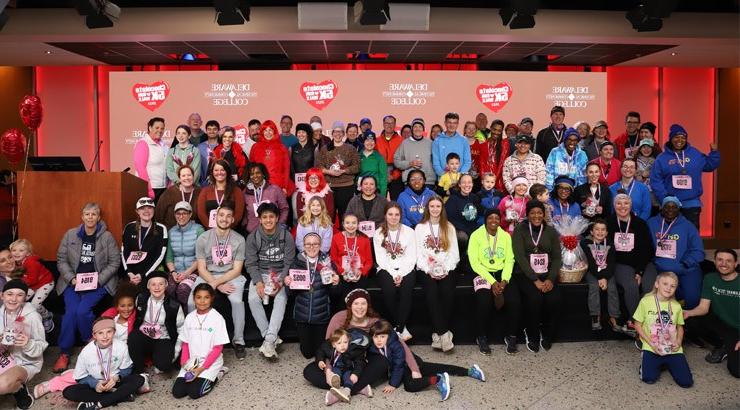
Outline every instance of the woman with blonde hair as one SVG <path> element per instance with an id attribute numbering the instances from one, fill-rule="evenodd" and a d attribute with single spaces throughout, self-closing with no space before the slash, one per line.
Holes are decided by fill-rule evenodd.
<path id="1" fill-rule="evenodd" d="M 321 252 L 328 254 L 331 247 L 333 232 L 333 224 L 328 212 L 326 204 L 321 197 L 315 196 L 310 198 L 306 204 L 306 208 L 304 214 L 298 219 L 298 223 L 296 231 L 297 247 L 299 252 L 303 252 L 303 244 L 302 238 L 309 233 L 313 232 L 318 234 L 321 238 Z"/>

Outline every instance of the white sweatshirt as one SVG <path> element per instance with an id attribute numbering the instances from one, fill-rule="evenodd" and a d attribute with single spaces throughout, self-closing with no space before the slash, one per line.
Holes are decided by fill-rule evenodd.
<path id="1" fill-rule="evenodd" d="M 445 271 L 449 272 L 455 269 L 460 260 L 459 250 L 457 240 L 455 227 L 450 223 L 447 224 L 447 230 L 448 250 L 439 249 L 438 253 L 435 253 L 434 239 L 430 230 L 430 222 L 417 224 L 415 228 L 415 238 L 417 249 L 417 265 L 418 269 L 426 273 L 430 273 L 434 261 L 443 264 Z M 435 233 L 439 237 L 439 224 L 431 225 Z"/>
<path id="2" fill-rule="evenodd" d="M 378 270 L 385 270 L 392 276 L 405 276 L 414 270 L 416 262 L 416 251 L 415 234 L 413 229 L 405 225 L 400 225 L 400 231 L 392 231 L 387 233 L 387 235 L 381 235 L 381 228 L 377 229 L 373 237 L 373 241 L 377 266 Z M 397 248 L 394 248 L 395 259 L 390 252 L 392 247 L 391 241 L 394 242 L 398 241 Z"/>

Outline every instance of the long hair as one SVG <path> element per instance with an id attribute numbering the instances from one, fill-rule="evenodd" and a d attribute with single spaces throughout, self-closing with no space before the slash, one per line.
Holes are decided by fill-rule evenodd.
<path id="1" fill-rule="evenodd" d="M 504 138 L 506 138 L 505 132 L 506 130 L 504 122 L 499 119 L 495 119 L 491 124 L 490 129 L 492 130 L 493 128 L 496 125 L 502 125 L 502 135 L 497 139 L 495 148 L 496 150 L 494 158 L 495 158 L 496 164 L 500 164 L 502 160 L 501 158 L 502 150 L 502 143 Z M 489 150 L 490 148 L 490 143 L 492 138 L 489 138 Z M 494 136 L 491 130 L 491 137 Z"/>
<path id="2" fill-rule="evenodd" d="M 328 214 L 327 208 L 325 202 L 323 198 L 316 196 L 312 196 L 306 204 L 305 210 L 303 215 L 299 219 L 299 223 L 304 226 L 309 226 L 312 222 L 314 217 L 310 211 L 311 204 L 318 201 L 321 207 L 321 212 L 317 218 L 321 227 L 331 227 L 332 223 L 331 219 Z"/>
<path id="3" fill-rule="evenodd" d="M 384 217 L 390 209 L 394 208 L 398 209 L 401 216 L 403 215 L 403 211 L 401 207 L 398 203 L 394 201 L 389 201 L 385 206 L 383 214 L 384 214 Z M 388 225 L 386 220 L 384 219 L 380 226 L 380 233 L 382 236 L 386 236 L 388 234 L 389 230 Z"/>
<path id="4" fill-rule="evenodd" d="M 215 190 L 216 181 L 213 175 L 213 170 L 215 165 L 219 165 L 223 167 L 226 173 L 226 177 L 225 181 L 226 185 L 224 197 L 224 200 L 232 200 L 232 194 L 236 184 L 232 176 L 233 173 L 230 164 L 226 160 L 222 159 L 218 159 L 209 163 L 208 172 L 208 177 L 207 177 L 209 184 L 213 185 Z"/>
<path id="5" fill-rule="evenodd" d="M 447 251 L 449 247 L 448 234 L 448 230 L 449 224 L 443 200 L 437 195 L 433 195 L 427 202 L 425 206 L 424 213 L 422 219 L 418 224 L 423 224 L 429 222 L 431 217 L 429 209 L 429 205 L 432 201 L 436 201 L 440 203 L 441 207 L 441 211 L 439 219 L 439 241 L 440 248 Z"/>
<path id="6" fill-rule="evenodd" d="M 378 318 L 380 317 L 378 313 L 373 310 L 370 299 L 366 299 L 368 305 L 367 310 L 366 317 L 371 318 Z M 351 325 L 351 321 L 353 317 L 351 309 L 346 309 L 347 313 L 345 321 L 341 327 L 345 329 L 349 329 Z"/>

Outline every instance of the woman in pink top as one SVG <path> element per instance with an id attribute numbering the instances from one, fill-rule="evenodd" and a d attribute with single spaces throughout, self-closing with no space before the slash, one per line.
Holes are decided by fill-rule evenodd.
<path id="1" fill-rule="evenodd" d="M 166 166 L 166 154 L 168 150 L 162 139 L 165 128 L 165 122 L 163 118 L 159 117 L 153 117 L 148 121 L 147 128 L 147 134 L 138 141 L 134 147 L 134 167 L 137 176 L 148 182 L 148 196 L 154 198 L 156 202 L 167 187 Z"/>

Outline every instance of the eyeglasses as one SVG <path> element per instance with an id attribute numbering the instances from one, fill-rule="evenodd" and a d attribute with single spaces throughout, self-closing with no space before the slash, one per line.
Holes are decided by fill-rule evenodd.
<path id="1" fill-rule="evenodd" d="M 424 181 L 424 178 L 420 177 L 413 177 L 409 179 L 409 180 L 413 182 L 414 181 Z"/>

